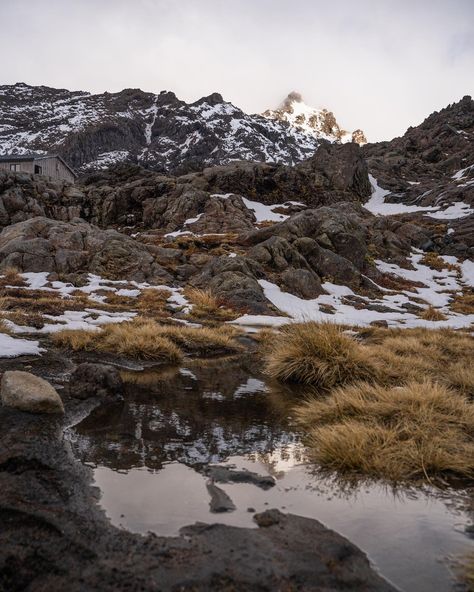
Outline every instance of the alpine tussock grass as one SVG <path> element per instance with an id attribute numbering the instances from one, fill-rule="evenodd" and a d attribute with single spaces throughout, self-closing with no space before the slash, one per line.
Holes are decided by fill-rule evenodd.
<path id="1" fill-rule="evenodd" d="M 227 328 L 196 328 L 184 326 L 173 326 L 161 325 L 154 320 L 138 318 L 128 322 L 107 325 L 101 330 L 62 330 L 52 336 L 52 340 L 57 346 L 70 348 L 74 351 L 91 351 L 112 353 L 137 358 L 176 363 L 182 359 L 183 352 L 205 354 L 210 354 L 236 352 L 241 348 L 234 340 L 234 331 Z"/>
<path id="2" fill-rule="evenodd" d="M 328 389 L 357 380 L 374 380 L 378 377 L 379 371 L 371 352 L 348 335 L 337 324 L 308 322 L 292 324 L 283 327 L 269 348 L 266 358 L 266 371 L 268 375 L 282 382 L 292 382 L 315 386 L 324 389 Z"/>
<path id="3" fill-rule="evenodd" d="M 334 325 L 309 322 L 287 326 L 279 332 L 270 344 L 266 343 L 266 372 L 280 382 L 295 382 L 308 386 L 307 401 L 297 405 L 295 413 L 305 432 L 311 458 L 322 467 L 397 481 L 414 479 L 428 481 L 441 477 L 474 478 L 474 339 L 468 334 L 451 330 L 407 329 L 363 329 L 358 335 L 362 343 Z"/>
<path id="4" fill-rule="evenodd" d="M 356 471 L 372 476 L 381 476 L 394 481 L 419 478 L 429 480 L 441 475 L 449 474 L 467 478 L 474 478 L 474 406 L 463 396 L 439 384 L 427 380 L 422 382 L 410 382 L 402 386 L 384 386 L 365 383 L 359 383 L 335 389 L 327 399 L 312 398 L 298 408 L 297 415 L 300 422 L 309 428 L 308 439 L 313 459 L 326 467 L 343 471 Z"/>

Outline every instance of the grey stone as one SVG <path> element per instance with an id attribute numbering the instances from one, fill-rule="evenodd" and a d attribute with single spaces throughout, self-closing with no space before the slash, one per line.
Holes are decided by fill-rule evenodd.
<path id="1" fill-rule="evenodd" d="M 51 414 L 56 413 L 64 413 L 64 407 L 61 399 L 57 392 L 52 385 L 43 379 L 27 372 L 19 371 L 6 371 L 3 375 L 1 383 L 1 398 L 4 406 L 15 408 L 22 411 Z"/>

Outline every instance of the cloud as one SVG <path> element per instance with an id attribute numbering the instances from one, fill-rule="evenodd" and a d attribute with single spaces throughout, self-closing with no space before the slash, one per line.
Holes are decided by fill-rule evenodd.
<path id="1" fill-rule="evenodd" d="M 2 21 L 7 24 L 0 38 L 0 85 L 19 81 L 94 92 L 117 91 L 129 86 L 154 91 L 169 89 L 187 101 L 218 91 L 227 99 L 249 112 L 258 112 L 277 105 L 289 91 L 296 89 L 302 93 L 308 104 L 331 108 L 346 129 L 363 128 L 371 140 L 386 139 L 402 134 L 409 125 L 416 125 L 431 112 L 468 94 L 474 94 L 474 3 L 469 0 L 384 0 L 334 0 L 330 2 L 314 0 L 78 0 L 1 0 Z"/>

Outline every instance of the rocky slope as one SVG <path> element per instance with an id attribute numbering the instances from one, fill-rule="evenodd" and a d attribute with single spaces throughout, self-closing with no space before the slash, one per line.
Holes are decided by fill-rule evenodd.
<path id="1" fill-rule="evenodd" d="M 181 175 L 150 171 L 135 165 L 123 165 L 84 176 L 79 184 L 54 183 L 40 177 L 2 173 L 0 182 L 0 268 L 14 266 L 24 272 L 49 272 L 74 283 L 89 272 L 113 279 L 168 284 L 179 290 L 190 284 L 211 290 L 236 310 L 257 314 L 292 313 L 293 308 L 309 307 L 316 316 L 367 309 L 381 314 L 367 316 L 367 322 L 385 320 L 384 312 L 395 315 L 392 320 L 403 321 L 408 310 L 410 324 L 431 304 L 439 305 L 442 316 L 451 315 L 450 302 L 469 286 L 470 262 L 474 253 L 472 228 L 473 172 L 473 100 L 465 98 L 389 143 L 370 144 L 361 148 L 355 143 L 331 143 L 322 139 L 314 156 L 296 165 L 243 162 L 224 164 Z M 423 257 L 423 251 L 435 252 L 449 258 L 436 260 L 440 273 L 435 276 Z M 388 287 L 401 291 L 403 285 L 410 287 L 409 295 L 400 295 L 394 302 L 383 290 Z M 417 274 L 424 275 L 426 290 L 417 282 Z M 455 323 L 468 323 L 467 319 L 454 318 Z M 291 300 L 285 293 L 304 301 Z M 215 98 L 218 110 L 222 104 Z"/>
<path id="2" fill-rule="evenodd" d="M 266 110 L 262 115 L 267 118 L 278 121 L 286 122 L 296 129 L 304 133 L 333 142 L 355 142 L 363 146 L 367 141 L 364 132 L 360 129 L 350 132 L 343 130 L 337 122 L 333 113 L 326 109 L 317 109 L 306 105 L 300 93 L 292 92 L 287 96 L 278 109 L 274 110 Z"/>
<path id="3" fill-rule="evenodd" d="M 418 126 L 409 128 L 403 136 L 390 141 L 365 145 L 362 150 L 370 171 L 381 187 L 367 207 L 374 213 L 410 215 L 426 222 L 430 220 L 449 225 L 450 240 L 456 238 L 458 243 L 467 249 L 466 254 L 473 256 L 474 236 L 474 100 L 466 95 L 462 100 L 432 114 Z"/>
<path id="4" fill-rule="evenodd" d="M 96 170 L 121 162 L 133 162 L 156 170 L 176 172 L 199 169 L 206 165 L 222 164 L 235 160 L 278 162 L 291 165 L 313 154 L 318 144 L 317 137 L 302 132 L 283 122 L 271 120 L 257 115 L 248 115 L 215 93 L 190 104 L 180 100 L 171 92 L 163 92 L 157 95 L 136 89 L 127 89 L 117 93 L 92 94 L 45 87 L 35 87 L 21 83 L 11 86 L 0 86 L 0 153 L 57 152 L 79 171 Z"/>

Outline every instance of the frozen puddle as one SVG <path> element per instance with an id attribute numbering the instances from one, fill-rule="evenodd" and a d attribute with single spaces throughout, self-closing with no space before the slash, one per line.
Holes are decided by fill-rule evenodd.
<path id="1" fill-rule="evenodd" d="M 363 486 L 347 492 L 333 480 L 314 475 L 305 461 L 305 451 L 298 432 L 288 423 L 289 396 L 269 390 L 263 382 L 233 361 L 227 363 L 224 372 L 220 361 L 206 365 L 133 376 L 130 372 L 126 402 L 99 407 L 71 431 L 70 436 L 76 455 L 94 469 L 95 482 L 101 492 L 101 503 L 112 523 L 138 533 L 154 532 L 161 535 L 176 536 L 181 527 L 196 522 L 220 522 L 231 525 L 254 528 L 253 513 L 273 508 L 316 519 L 342 534 L 365 551 L 382 574 L 406 592 L 450 591 L 454 589 L 447 559 L 466 554 L 473 542 L 462 532 L 470 517 L 455 506 L 456 494 L 441 497 L 428 490 L 424 492 L 395 492 L 379 485 Z M 210 513 L 206 472 L 209 463 L 248 469 L 262 475 L 272 475 L 276 482 L 274 487 L 264 490 L 253 484 L 237 483 L 216 483 L 232 500 L 236 507 L 233 512 Z"/>

